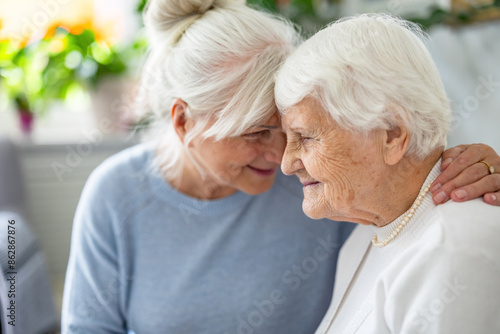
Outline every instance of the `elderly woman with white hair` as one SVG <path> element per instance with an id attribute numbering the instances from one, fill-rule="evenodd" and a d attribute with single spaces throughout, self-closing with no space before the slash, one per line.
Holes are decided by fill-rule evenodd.
<path id="1" fill-rule="evenodd" d="M 284 174 L 296 174 L 303 185 L 303 210 L 309 217 L 351 221 L 359 224 L 341 250 L 332 303 L 317 333 L 500 333 L 500 208 L 488 205 L 479 199 L 464 203 L 451 202 L 438 206 L 433 203 L 429 190 L 432 182 L 440 173 L 441 159 L 450 122 L 450 109 L 438 71 L 420 38 L 423 34 L 416 25 L 387 15 L 373 14 L 344 19 L 322 30 L 305 43 L 287 60 L 277 76 L 275 94 L 288 140 L 282 163 Z M 491 173 L 500 167 L 492 161 L 480 161 L 475 166 Z M 499 174 L 493 174 L 488 181 L 494 184 Z"/>
<path id="2" fill-rule="evenodd" d="M 145 70 L 147 95 L 160 126 L 152 143 L 139 145 L 110 158 L 92 174 L 84 190 L 76 213 L 63 302 L 62 333 L 176 333 L 271 333 L 275 334 L 312 333 L 328 309 L 334 279 L 338 250 L 352 229 L 348 223 L 312 222 L 301 210 L 301 185 L 293 178 L 287 178 L 278 171 L 286 141 L 274 101 L 274 77 L 278 68 L 301 39 L 288 22 L 245 6 L 243 1 L 217 0 L 149 0 L 144 20 L 152 43 Z M 458 158 L 459 149 L 447 155 L 455 159 L 443 177 L 443 188 L 449 196 L 454 183 L 477 188 L 470 197 L 480 196 L 489 190 L 472 170 L 454 177 L 455 171 L 464 169 L 471 158 L 497 159 L 497 155 L 485 146 L 471 146 Z"/>

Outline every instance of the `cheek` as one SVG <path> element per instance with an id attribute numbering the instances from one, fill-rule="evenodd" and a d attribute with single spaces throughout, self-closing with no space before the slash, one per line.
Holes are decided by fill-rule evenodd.
<path id="1" fill-rule="evenodd" d="M 229 147 L 224 147 L 224 151 L 214 152 L 212 153 L 214 157 L 220 161 L 218 165 L 218 170 L 225 172 L 228 176 L 233 177 L 239 175 L 242 171 L 254 158 L 257 154 L 257 150 L 250 145 L 243 143 L 232 145 Z"/>
<path id="2" fill-rule="evenodd" d="M 233 152 L 231 152 L 231 156 L 241 164 L 239 165 L 248 165 L 260 155 L 263 150 L 264 145 L 257 142 L 242 142 L 236 146 Z"/>
<path id="3" fill-rule="evenodd" d="M 332 159 L 327 158 L 328 152 L 321 148 L 315 148 L 313 147 L 306 150 L 306 153 L 303 158 L 303 162 L 306 172 L 314 179 L 324 183 L 328 182 L 334 174 L 336 169 L 336 164 L 332 164 Z"/>
<path id="4" fill-rule="evenodd" d="M 355 199 L 355 191 L 353 181 L 355 181 L 352 174 L 352 162 L 349 156 L 346 152 L 332 152 L 328 150 L 318 150 L 313 153 L 305 166 L 310 176 L 323 184 L 317 191 L 310 193 L 316 197 L 316 200 L 321 201 L 323 206 L 333 208 L 337 207 L 342 208 L 348 207 Z"/>

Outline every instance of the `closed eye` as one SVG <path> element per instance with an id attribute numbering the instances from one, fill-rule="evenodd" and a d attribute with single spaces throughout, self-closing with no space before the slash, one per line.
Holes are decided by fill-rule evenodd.
<path id="1" fill-rule="evenodd" d="M 312 139 L 314 138 L 308 137 L 301 136 L 300 140 L 304 143 L 310 140 L 314 140 Z"/>
<path id="2" fill-rule="evenodd" d="M 263 138 L 267 138 L 271 135 L 271 131 L 266 129 L 266 130 L 259 131 L 245 134 L 243 136 L 247 138 L 256 138 L 254 139 Z"/>

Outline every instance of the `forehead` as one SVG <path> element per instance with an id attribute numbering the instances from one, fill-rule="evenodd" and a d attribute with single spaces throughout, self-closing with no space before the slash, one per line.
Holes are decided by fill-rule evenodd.
<path id="1" fill-rule="evenodd" d="M 282 121 L 283 127 L 305 126 L 309 125 L 312 126 L 316 126 L 322 123 L 326 120 L 327 116 L 326 112 L 317 100 L 309 97 L 304 99 L 298 103 L 288 108 L 286 114 L 282 116 Z"/>
<path id="2" fill-rule="evenodd" d="M 268 125 L 275 126 L 279 126 L 281 121 L 280 116 L 278 112 L 276 112 L 263 124 Z"/>
<path id="3" fill-rule="evenodd" d="M 258 127 L 266 128 L 264 127 L 275 128 L 279 128 L 281 125 L 281 118 L 278 112 L 275 112 L 273 115 L 266 120 L 253 125 L 247 129 L 260 128 Z"/>

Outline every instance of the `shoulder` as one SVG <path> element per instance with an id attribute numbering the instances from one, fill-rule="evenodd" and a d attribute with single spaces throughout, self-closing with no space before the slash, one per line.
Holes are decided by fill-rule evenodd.
<path id="1" fill-rule="evenodd" d="M 500 207 L 496 206 L 490 205 L 484 202 L 482 198 L 476 198 L 476 199 L 464 202 L 455 202 L 451 200 L 444 204 L 440 205 L 436 207 L 436 211 L 440 213 L 444 217 L 448 216 L 451 217 L 458 218 L 461 220 L 469 218 L 470 219 L 485 218 L 489 216 L 499 218 L 500 216 Z"/>
<path id="2" fill-rule="evenodd" d="M 474 262 L 488 260 L 490 265 L 500 268 L 500 258 L 494 254 L 500 254 L 500 208 L 486 204 L 480 199 L 459 203 L 451 201 L 433 208 L 431 212 L 421 224 L 426 224 L 415 243 L 400 254 L 393 263 L 393 267 L 399 267 L 414 268 L 417 272 L 428 267 L 430 263 L 434 264 L 439 263 L 445 268 L 451 269 L 450 264 L 455 263 L 455 269 L 463 268 Z"/>
<path id="3" fill-rule="evenodd" d="M 500 241 L 500 207 L 488 205 L 481 198 L 461 203 L 450 201 L 435 208 L 437 218 L 434 226 L 430 228 L 435 234 L 439 229 L 439 235 L 441 235 L 440 244 L 455 250 L 465 250 L 469 248 L 487 249 L 494 248 L 499 251 Z"/>
<path id="4" fill-rule="evenodd" d="M 113 189 L 126 187 L 129 183 L 138 181 L 138 177 L 144 176 L 150 168 L 153 155 L 153 147 L 148 144 L 140 144 L 126 149 L 108 158 L 92 172 L 87 181 L 86 188 L 98 188 L 102 191 L 109 191 Z"/>
<path id="5" fill-rule="evenodd" d="M 139 144 L 126 149 L 108 158 L 94 170 L 90 177 L 92 179 L 111 178 L 112 180 L 119 179 L 122 177 L 143 172 L 148 168 L 153 156 L 154 148 L 151 144 L 143 143 L 144 144 Z"/>
<path id="6" fill-rule="evenodd" d="M 500 292 L 500 257 L 500 210 L 485 203 L 481 199 L 462 203 L 448 203 L 435 208 L 430 222 L 425 231 L 415 243 L 397 256 L 379 277 L 374 290 L 377 301 L 384 304 L 385 319 L 391 319 L 390 326 L 400 333 L 415 326 L 422 326 L 424 332 L 474 332 L 473 325 L 479 323 L 484 324 L 484 328 L 499 329 L 499 323 L 493 324 L 492 320 L 498 312 L 498 304 L 497 297 Z"/>
<path id="7" fill-rule="evenodd" d="M 87 215 L 93 212 L 102 214 L 105 211 L 122 211 L 129 207 L 131 203 L 137 202 L 133 197 L 137 198 L 143 195 L 143 190 L 146 189 L 145 182 L 150 168 L 153 155 L 153 147 L 148 144 L 140 144 L 124 150 L 108 158 L 92 172 L 88 179 L 82 192 L 79 204 L 79 212 Z"/>
<path id="8" fill-rule="evenodd" d="M 425 277 L 427 282 L 438 281 L 446 277 L 468 274 L 473 275 L 478 272 L 482 272 L 486 276 L 500 273 L 500 228 L 500 208 L 488 205 L 480 199 L 459 203 L 451 202 L 435 207 L 425 221 L 419 222 L 426 225 L 416 241 L 409 247 L 401 250 L 384 272 L 381 279 L 391 282 L 403 281 L 416 283 L 415 279 L 420 279 Z"/>
<path id="9" fill-rule="evenodd" d="M 428 216 L 429 221 L 421 223 L 428 224 L 423 232 L 412 246 L 403 250 L 386 269 L 381 277 L 390 287 L 406 287 L 400 291 L 403 296 L 408 285 L 416 284 L 420 287 L 414 291 L 426 291 L 425 286 L 439 287 L 449 278 L 458 277 L 472 284 L 477 281 L 485 280 L 489 282 L 494 278 L 496 280 L 500 279 L 500 228 L 500 208 L 488 205 L 479 199 L 461 203 L 451 202 L 435 207 L 432 215 Z M 421 280 L 425 278 L 425 282 Z"/>

